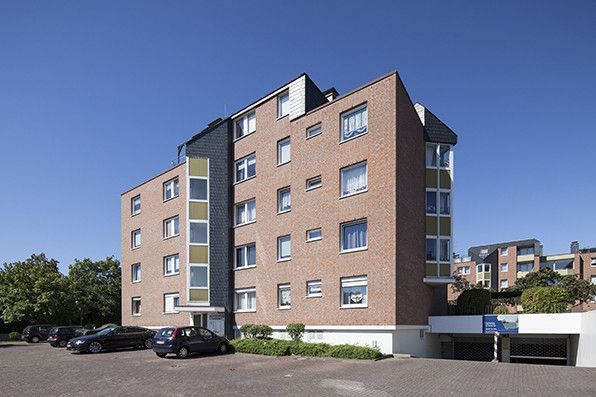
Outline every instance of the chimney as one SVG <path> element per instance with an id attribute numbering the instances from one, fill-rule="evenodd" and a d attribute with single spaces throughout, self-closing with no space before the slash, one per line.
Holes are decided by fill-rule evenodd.
<path id="1" fill-rule="evenodd" d="M 573 254 L 579 253 L 579 242 L 577 241 L 573 241 L 571 244 L 570 248 L 570 252 Z"/>
<path id="2" fill-rule="evenodd" d="M 323 91 L 323 94 L 329 103 L 330 102 L 332 101 L 339 96 L 339 94 L 337 90 L 333 87 Z"/>

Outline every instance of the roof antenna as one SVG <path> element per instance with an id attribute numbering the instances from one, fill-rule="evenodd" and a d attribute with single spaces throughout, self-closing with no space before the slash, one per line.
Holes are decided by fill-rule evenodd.
<path id="1" fill-rule="evenodd" d="M 223 105 L 224 109 L 224 112 L 223 117 L 225 118 L 227 114 L 227 105 L 225 104 Z"/>

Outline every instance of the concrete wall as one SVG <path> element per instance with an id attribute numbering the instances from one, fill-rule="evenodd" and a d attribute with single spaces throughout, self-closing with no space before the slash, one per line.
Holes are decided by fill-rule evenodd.
<path id="1" fill-rule="evenodd" d="M 577 353 L 575 362 L 577 366 L 586 367 L 596 367 L 596 311 L 591 311 L 589 312 L 581 313 L 581 331 L 577 343 Z"/>

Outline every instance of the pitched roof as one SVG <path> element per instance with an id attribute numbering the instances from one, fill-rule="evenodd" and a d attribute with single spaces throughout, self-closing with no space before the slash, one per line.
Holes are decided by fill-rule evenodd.
<path id="1" fill-rule="evenodd" d="M 428 109 L 419 103 L 415 103 L 415 108 L 424 127 L 425 135 L 425 140 L 429 142 L 446 143 L 455 145 L 457 143 L 458 137 L 456 133 L 452 130 Z"/>

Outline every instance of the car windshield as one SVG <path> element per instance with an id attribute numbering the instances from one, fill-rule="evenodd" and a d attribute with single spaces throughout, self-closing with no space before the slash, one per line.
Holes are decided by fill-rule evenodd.
<path id="1" fill-rule="evenodd" d="M 54 334 L 58 333 L 59 329 L 60 328 L 55 327 L 57 328 L 53 328 L 50 330 L 50 334 Z"/>
<path id="2" fill-rule="evenodd" d="M 115 329 L 115 327 L 111 327 L 109 328 L 105 328 L 98 332 L 97 333 L 96 335 L 104 336 L 107 335 Z"/>
<path id="3" fill-rule="evenodd" d="M 174 332 L 174 328 L 164 328 L 158 331 L 158 335 L 164 337 L 170 337 L 172 336 Z"/>

